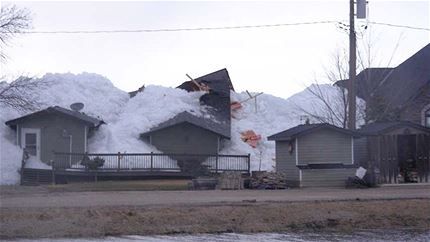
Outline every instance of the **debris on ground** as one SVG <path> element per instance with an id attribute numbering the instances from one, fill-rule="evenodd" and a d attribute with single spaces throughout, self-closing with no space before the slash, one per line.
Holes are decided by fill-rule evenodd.
<path id="1" fill-rule="evenodd" d="M 248 131 L 241 132 L 241 137 L 242 141 L 248 143 L 251 147 L 255 148 L 257 147 L 258 143 L 261 139 L 261 135 L 257 135 L 253 130 L 246 130 Z"/>
<path id="2" fill-rule="evenodd" d="M 252 172 L 251 183 L 251 188 L 254 189 L 286 189 L 288 188 L 286 182 L 287 177 L 285 173 L 283 172 L 274 172 L 261 171 L 257 172 Z"/>
<path id="3" fill-rule="evenodd" d="M 219 185 L 219 189 L 224 190 L 240 190 L 244 189 L 244 180 L 241 173 L 242 172 L 226 171 L 220 175 L 218 185 Z"/>

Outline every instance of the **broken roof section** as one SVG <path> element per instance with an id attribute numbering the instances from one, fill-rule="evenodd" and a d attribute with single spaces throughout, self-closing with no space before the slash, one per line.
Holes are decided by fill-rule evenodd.
<path id="1" fill-rule="evenodd" d="M 229 94 L 230 90 L 234 90 L 234 88 L 230 78 L 227 70 L 225 68 L 220 70 L 219 70 L 203 76 L 193 79 L 199 84 L 203 84 L 207 86 L 213 91 L 220 93 L 224 93 Z M 178 88 L 186 90 L 190 92 L 191 91 L 196 91 L 195 86 L 195 84 L 191 81 L 187 81 L 176 87 Z"/>
<path id="2" fill-rule="evenodd" d="M 189 123 L 201 128 L 205 129 L 222 136 L 225 138 L 230 139 L 230 130 L 226 130 L 224 123 L 219 123 L 207 118 L 201 117 L 196 116 L 190 113 L 185 111 L 166 121 L 151 129 L 147 132 L 141 134 L 141 137 L 146 137 L 157 131 L 179 124 L 184 123 Z"/>
<path id="3" fill-rule="evenodd" d="M 200 97 L 200 103 L 209 107 L 210 107 L 207 112 L 214 118 L 216 122 L 221 124 L 222 128 L 228 133 L 227 137 L 230 137 L 231 129 L 231 119 L 230 96 L 230 90 L 234 90 L 232 82 L 226 69 L 222 69 L 203 76 L 197 78 L 192 81 L 183 82 L 180 86 L 176 87 L 182 89 L 189 91 L 197 90 L 195 86 L 195 82 L 209 88 L 208 92 Z"/>
<path id="4" fill-rule="evenodd" d="M 340 128 L 330 124 L 326 123 L 318 123 L 316 124 L 305 124 L 299 125 L 281 132 L 270 136 L 267 138 L 268 140 L 283 141 L 287 141 L 295 139 L 295 138 L 303 135 L 312 132 L 323 129 L 327 129 L 342 133 L 346 135 L 355 136 L 359 136 L 357 132 L 354 132 L 346 129 Z"/>
<path id="5" fill-rule="evenodd" d="M 83 113 L 77 111 L 73 111 L 68 109 L 63 108 L 59 106 L 54 106 L 43 110 L 26 115 L 12 120 L 6 121 L 8 122 L 4 123 L 12 128 L 16 128 L 16 125 L 22 122 L 33 118 L 36 117 L 49 114 L 57 114 L 64 115 L 68 117 L 72 118 L 85 123 L 89 125 L 91 127 L 97 127 L 105 123 L 104 121 L 87 115 Z"/>

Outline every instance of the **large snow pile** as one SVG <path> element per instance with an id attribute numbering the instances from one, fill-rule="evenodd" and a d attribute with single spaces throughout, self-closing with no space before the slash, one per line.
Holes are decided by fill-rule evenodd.
<path id="1" fill-rule="evenodd" d="M 114 121 L 119 115 L 124 105 L 129 101 L 129 94 L 117 88 L 106 78 L 100 75 L 87 73 L 75 74 L 65 73 L 67 74 L 47 74 L 37 80 L 45 83 L 41 87 L 34 90 L 33 96 L 37 98 L 40 103 L 42 103 L 41 109 L 56 105 L 68 108 L 70 104 L 77 102 L 81 102 L 86 105 L 82 111 L 96 117 L 99 117 L 109 123 Z M 26 112 L 20 112 L 5 106 L 0 105 L 0 184 L 16 184 L 19 180 L 19 175 L 17 171 L 20 167 L 21 163 L 22 151 L 15 145 L 16 139 L 16 133 L 4 124 L 8 120 L 19 117 L 26 114 Z M 0 90 L 9 84 L 5 82 L 0 82 Z"/>
<path id="2" fill-rule="evenodd" d="M 200 106 L 199 101 L 200 96 L 204 94 L 203 92 L 193 92 L 189 93 L 185 90 L 158 86 L 147 86 L 144 91 L 139 93 L 128 102 L 124 107 L 120 115 L 119 114 L 116 121 L 107 125 L 103 125 L 93 138 L 89 141 L 89 150 L 100 153 L 107 152 L 126 152 L 130 153 L 137 152 L 158 152 L 155 148 L 143 142 L 139 138 L 140 134 L 175 116 L 183 111 L 187 111 L 198 116 L 204 115 L 205 106 Z"/>
<path id="3" fill-rule="evenodd" d="M 199 99 L 203 92 L 187 92 L 183 90 L 158 86 L 147 86 L 143 92 L 137 94 L 134 98 L 130 99 L 127 93 L 115 88 L 110 81 L 104 77 L 96 74 L 83 73 L 78 75 L 70 74 L 46 74 L 41 80 L 50 82 L 47 87 L 37 91 L 44 108 L 49 106 L 58 105 L 66 108 L 74 102 L 83 102 L 86 106 L 82 111 L 90 115 L 103 119 L 108 124 L 102 126 L 89 141 L 89 150 L 95 153 L 110 152 L 158 152 L 155 148 L 139 139 L 139 134 L 148 130 L 184 111 L 192 113 L 198 116 L 205 115 L 205 107 L 200 105 Z M 231 140 L 224 142 L 223 154 L 251 154 L 251 170 L 272 170 L 274 165 L 275 151 L 275 142 L 266 140 L 268 136 L 301 123 L 301 116 L 308 112 L 322 110 L 322 102 L 311 93 L 308 88 L 286 100 L 266 94 L 258 95 L 256 112 L 254 100 L 242 103 L 243 107 L 239 110 L 234 112 L 231 123 Z M 21 152 L 15 145 L 15 133 L 3 123 L 10 119 L 23 115 L 23 114 L 0 105 L 0 140 L 1 144 L 0 155 L 1 175 L 0 184 L 14 184 L 18 182 L 19 178 L 17 171 L 20 165 Z M 263 137 L 257 146 L 253 148 L 241 140 L 241 132 L 251 130 Z M 330 99 L 338 95 L 337 88 L 327 85 L 322 85 L 321 87 Z M 237 93 L 231 92 L 231 101 L 241 101 L 248 98 L 247 93 Z"/>

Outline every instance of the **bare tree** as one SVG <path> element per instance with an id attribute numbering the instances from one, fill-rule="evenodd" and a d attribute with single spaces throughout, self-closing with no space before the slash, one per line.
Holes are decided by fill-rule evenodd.
<path id="1" fill-rule="evenodd" d="M 316 100 L 318 104 L 311 108 L 305 108 L 297 104 L 295 105 L 299 112 L 303 113 L 315 120 L 319 122 L 329 123 L 341 127 L 346 128 L 348 123 L 348 93 L 347 88 L 334 84 L 342 80 L 347 81 L 349 77 L 348 66 L 348 53 L 346 48 L 340 48 L 333 55 L 329 67 L 325 67 L 325 82 L 333 85 L 336 92 L 334 95 L 329 95 L 323 87 L 324 87 L 316 78 L 314 84 L 306 89 Z M 357 73 L 376 64 L 377 55 L 375 51 L 375 46 L 370 31 L 366 39 L 363 33 L 358 34 L 361 46 L 357 51 Z M 363 101 L 357 101 L 357 114 L 356 118 L 357 123 L 369 121 L 369 109 Z M 376 78 L 382 78 L 388 74 L 389 70 L 385 70 L 384 72 L 376 77 L 369 74 L 363 76 L 369 81 L 371 80 L 377 83 L 381 80 L 372 80 Z M 401 37 L 401 35 L 386 65 L 377 64 L 379 66 L 389 66 L 398 47 Z M 379 112 L 383 115 L 389 113 L 390 108 L 386 106 L 380 108 Z"/>
<path id="2" fill-rule="evenodd" d="M 22 76 L 11 82 L 10 83 L 6 82 L 4 77 L 0 77 L 0 104 L 11 107 L 19 111 L 24 112 L 33 111 L 38 109 L 41 107 L 42 103 L 38 101 L 37 91 L 47 86 L 48 82 L 28 77 Z M 4 51 L 5 47 L 10 44 L 13 37 L 23 32 L 31 27 L 31 18 L 28 10 L 19 8 L 13 4 L 8 6 L 2 6 L 0 12 L 0 63 L 6 61 L 7 57 Z"/>
<path id="3" fill-rule="evenodd" d="M 40 109 L 43 103 L 37 100 L 39 99 L 37 95 L 38 91 L 44 88 L 48 85 L 48 82 L 41 80 L 36 79 L 29 77 L 21 77 L 10 83 L 4 81 L 0 83 L 0 104 L 13 108 L 21 112 L 25 112 L 34 111 Z"/>
<path id="4" fill-rule="evenodd" d="M 20 9 L 14 5 L 9 6 L 2 6 L 0 10 L 0 50 L 1 48 L 0 57 L 0 61 L 4 61 L 8 58 L 4 52 L 5 46 L 9 44 L 11 39 L 18 34 L 23 32 L 31 27 L 31 20 L 30 13 L 25 9 Z"/>

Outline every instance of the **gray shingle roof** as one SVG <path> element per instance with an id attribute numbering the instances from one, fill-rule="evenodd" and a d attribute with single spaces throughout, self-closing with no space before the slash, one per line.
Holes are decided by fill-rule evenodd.
<path id="1" fill-rule="evenodd" d="M 226 130 L 223 123 L 213 121 L 210 119 L 202 117 L 198 117 L 190 113 L 185 111 L 166 121 L 151 129 L 147 132 L 141 134 L 141 137 L 145 137 L 157 131 L 182 123 L 189 123 L 202 128 L 210 131 L 220 135 L 228 139 L 230 138 L 230 130 Z"/>
<path id="2" fill-rule="evenodd" d="M 430 44 L 428 44 L 420 50 L 395 68 L 369 68 L 361 72 L 357 76 L 357 95 L 367 101 L 368 101 L 370 97 L 377 95 L 383 98 L 387 104 L 394 108 L 400 108 L 416 97 L 422 87 L 430 84 Z M 347 80 L 343 80 L 335 83 L 346 88 Z"/>
<path id="3" fill-rule="evenodd" d="M 359 136 L 357 132 L 354 132 L 346 129 L 340 128 L 330 124 L 326 123 L 320 123 L 316 124 L 307 124 L 299 125 L 276 134 L 270 136 L 266 139 L 271 140 L 279 141 L 286 140 L 292 140 L 299 136 L 322 129 L 328 129 L 348 135 L 353 136 Z"/>
<path id="4" fill-rule="evenodd" d="M 356 95 L 364 100 L 368 100 L 372 94 L 384 79 L 388 75 L 392 72 L 394 68 L 367 68 L 360 72 L 356 77 L 356 83 L 355 81 L 356 89 Z M 334 84 L 344 88 L 348 88 L 348 79 L 344 80 L 340 80 Z"/>
<path id="5" fill-rule="evenodd" d="M 57 106 L 53 106 L 43 110 L 36 112 L 5 122 L 5 124 L 11 127 L 13 127 L 22 122 L 38 116 L 46 115 L 47 114 L 56 113 L 68 116 L 68 117 L 76 119 L 83 122 L 87 124 L 91 127 L 96 127 L 100 125 L 106 123 L 102 120 L 100 120 L 92 117 L 80 112 L 74 111 Z"/>
<path id="6" fill-rule="evenodd" d="M 395 121 L 391 122 L 377 122 L 369 124 L 366 125 L 360 128 L 357 132 L 358 132 L 363 135 L 381 135 L 387 132 L 389 132 L 398 128 L 406 128 L 404 127 L 414 128 L 420 130 L 424 131 L 422 132 L 430 133 L 430 129 L 418 124 L 406 121 Z"/>

